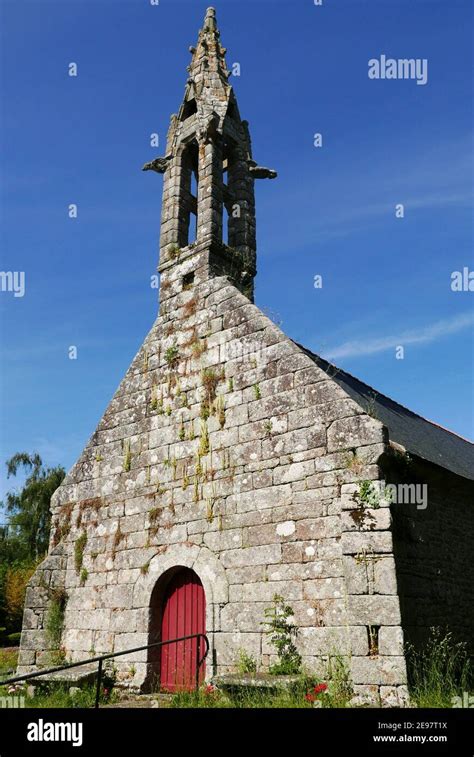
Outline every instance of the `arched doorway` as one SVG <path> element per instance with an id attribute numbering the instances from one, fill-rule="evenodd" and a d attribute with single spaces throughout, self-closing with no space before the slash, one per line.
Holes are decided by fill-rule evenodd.
<path id="1" fill-rule="evenodd" d="M 206 613 L 204 588 L 197 574 L 189 568 L 179 568 L 173 572 L 164 590 L 161 606 L 161 642 L 197 633 L 206 633 Z M 196 639 L 161 646 L 160 665 L 160 687 L 169 691 L 188 690 L 194 688 L 196 680 L 197 648 Z M 204 680 L 205 672 L 203 663 L 200 672 L 200 681 Z M 200 649 L 203 654 L 203 645 L 201 640 Z"/>

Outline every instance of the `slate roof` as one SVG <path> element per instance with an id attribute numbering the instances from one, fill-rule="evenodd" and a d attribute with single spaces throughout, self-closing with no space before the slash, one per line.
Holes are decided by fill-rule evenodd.
<path id="1" fill-rule="evenodd" d="M 321 368 L 356 402 L 365 409 L 370 408 L 376 418 L 387 427 L 390 440 L 401 445 L 410 453 L 427 461 L 431 462 L 467 479 L 474 480 L 474 443 L 467 440 L 418 415 L 339 368 L 303 347 L 298 345 Z"/>

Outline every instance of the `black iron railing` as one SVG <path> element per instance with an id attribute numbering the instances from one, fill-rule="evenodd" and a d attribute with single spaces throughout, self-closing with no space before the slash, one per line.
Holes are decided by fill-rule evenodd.
<path id="1" fill-rule="evenodd" d="M 196 659 L 195 682 L 195 689 L 198 690 L 201 667 L 207 656 L 209 649 L 209 642 L 205 634 L 199 633 L 177 638 L 165 641 L 157 642 L 116 652 L 90 658 L 78 662 L 68 663 L 64 665 L 37 671 L 19 676 L 13 677 L 0 682 L 0 686 L 8 685 L 22 681 L 29 680 L 54 673 L 96 662 L 98 663 L 98 671 L 96 687 L 95 704 L 95 708 L 99 708 L 100 695 L 104 661 L 113 658 L 152 648 L 158 648 L 169 644 L 182 642 L 194 639 L 196 640 Z M 204 652 L 201 657 L 201 638 L 204 642 Z"/>

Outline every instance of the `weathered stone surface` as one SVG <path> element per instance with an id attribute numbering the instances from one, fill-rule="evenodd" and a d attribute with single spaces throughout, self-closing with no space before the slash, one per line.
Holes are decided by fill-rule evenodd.
<path id="1" fill-rule="evenodd" d="M 387 627 L 382 627 L 379 632 L 378 639 L 378 649 L 380 655 L 395 656 L 402 656 L 404 652 L 404 641 L 402 628 L 398 626 Z"/>
<path id="2" fill-rule="evenodd" d="M 328 452 L 335 452 L 342 449 L 348 449 L 365 445 L 376 444 L 383 441 L 383 427 L 380 422 L 364 414 L 338 420 L 334 420 L 327 432 L 327 440 Z"/>
<path id="3" fill-rule="evenodd" d="M 271 544 L 262 546 L 235 549 L 223 552 L 221 557 L 222 563 L 225 568 L 229 568 L 254 565 L 270 564 L 279 563 L 281 558 L 281 548 L 279 544 Z"/>
<path id="4" fill-rule="evenodd" d="M 231 633 L 221 633 L 216 636 L 216 642 L 215 647 L 218 666 L 225 665 L 233 667 L 237 667 L 239 656 L 239 651 L 243 650 L 257 661 L 261 658 L 262 650 L 262 636 L 259 632 L 249 633 L 245 633 L 238 631 Z"/>
<path id="5" fill-rule="evenodd" d="M 374 572 L 374 589 L 376 593 L 383 594 L 389 594 L 396 595 L 398 590 L 397 586 L 396 569 L 394 557 L 384 557 L 375 561 L 373 566 Z"/>
<path id="6" fill-rule="evenodd" d="M 353 680 L 355 684 L 370 684 L 376 681 L 385 685 L 395 685 L 406 682 L 406 672 L 405 661 L 403 657 L 359 657 L 353 656 L 351 662 L 351 669 Z"/>
<path id="7" fill-rule="evenodd" d="M 341 543 L 344 554 L 359 554 L 364 552 L 373 553 L 386 553 L 391 554 L 393 550 L 392 536 L 389 531 L 369 533 L 371 532 L 351 532 L 343 532 Z"/>
<path id="8" fill-rule="evenodd" d="M 72 683 L 89 684 L 93 683 L 97 676 L 98 669 L 97 664 L 86 664 L 86 665 L 75 667 L 41 676 L 33 680 L 38 683 L 53 683 L 68 684 Z M 80 691 L 80 687 L 76 690 Z"/>
<path id="9" fill-rule="evenodd" d="M 298 648 L 303 655 L 308 656 L 326 656 L 335 653 L 336 649 L 338 654 L 345 654 L 364 655 L 368 654 L 368 644 L 367 635 L 364 628 L 359 627 L 343 628 L 307 627 L 301 629 L 298 635 Z M 273 651 L 268 639 L 265 639 L 263 643 L 263 652 L 269 654 Z"/>
<path id="10" fill-rule="evenodd" d="M 229 596 L 229 601 L 245 601 L 248 597 L 252 597 L 252 601 L 263 601 L 270 605 L 275 594 L 277 594 L 284 597 L 289 600 L 297 600 L 302 599 L 303 587 L 301 581 L 265 581 L 263 582 L 256 582 L 239 585 L 234 585 L 230 587 Z"/>
<path id="11" fill-rule="evenodd" d="M 373 595 L 369 596 L 359 595 L 348 597 L 348 613 L 350 622 L 355 625 L 361 624 L 368 625 L 396 625 L 400 624 L 400 608 L 398 596 L 381 596 Z"/>

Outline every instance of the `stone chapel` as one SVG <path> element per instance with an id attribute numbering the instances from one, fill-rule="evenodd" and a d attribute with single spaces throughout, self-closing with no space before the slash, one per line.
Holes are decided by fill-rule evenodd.
<path id="1" fill-rule="evenodd" d="M 142 168 L 163 175 L 159 273 L 159 314 L 81 455 L 53 497 L 50 551 L 30 581 L 25 602 L 19 673 L 49 664 L 56 646 L 71 662 L 190 633 L 205 632 L 211 645 L 202 675 L 207 681 L 233 671 L 242 648 L 265 670 L 276 658 L 263 628 L 264 612 L 279 594 L 293 609 L 298 632 L 296 643 L 306 669 L 317 670 L 336 654 L 346 659 L 355 695 L 387 705 L 403 705 L 407 699 L 407 672 L 403 641 L 421 645 L 433 626 L 449 628 L 457 638 L 471 643 L 474 636 L 474 567 L 473 445 L 393 401 L 293 341 L 254 304 L 256 257 L 255 180 L 275 178 L 277 173 L 254 160 L 248 122 L 241 118 L 213 8 L 208 8 L 189 67 L 183 102 L 171 119 L 165 153 Z M 172 686 L 173 660 L 144 650 L 115 660 L 121 684 L 143 690 L 152 685 Z M 386 498 L 387 483 L 409 494 L 416 485 L 427 485 L 428 506 Z M 49 608 L 60 597 L 64 617 L 61 639 L 50 639 L 47 620 Z"/>

